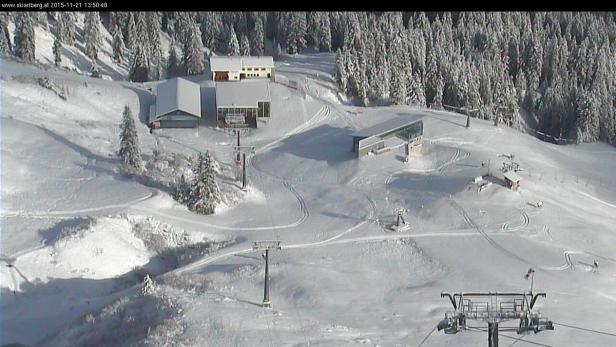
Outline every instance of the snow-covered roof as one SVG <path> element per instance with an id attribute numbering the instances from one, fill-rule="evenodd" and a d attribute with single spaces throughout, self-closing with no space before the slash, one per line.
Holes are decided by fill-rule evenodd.
<path id="1" fill-rule="evenodd" d="M 210 56 L 210 65 L 211 71 L 241 71 L 243 67 L 255 67 L 274 68 L 273 57 L 269 56 Z"/>
<path id="2" fill-rule="evenodd" d="M 356 137 L 363 137 L 378 136 L 386 133 L 392 131 L 394 131 L 412 124 L 420 120 L 418 117 L 412 117 L 404 116 L 390 119 L 382 123 L 377 124 L 373 126 L 363 129 L 351 134 L 351 136 Z"/>
<path id="3" fill-rule="evenodd" d="M 514 171 L 509 171 L 505 173 L 504 172 L 504 177 L 508 180 L 514 182 L 516 182 L 521 181 L 521 177 Z"/>
<path id="4" fill-rule="evenodd" d="M 269 80 L 259 80 L 256 79 L 252 80 L 216 82 L 216 107 L 258 107 L 258 101 L 270 101 L 270 95 Z"/>
<path id="5" fill-rule="evenodd" d="M 175 78 L 159 83 L 156 87 L 156 106 L 155 119 L 177 110 L 183 111 L 197 117 L 201 117 L 201 97 L 200 85 L 182 78 Z"/>

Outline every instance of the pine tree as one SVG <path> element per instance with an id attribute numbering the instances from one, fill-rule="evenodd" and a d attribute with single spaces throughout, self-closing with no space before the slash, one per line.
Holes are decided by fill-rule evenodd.
<path id="1" fill-rule="evenodd" d="M 57 35 L 60 42 L 69 45 L 75 45 L 75 23 L 74 14 L 70 12 L 60 12 L 57 20 L 58 26 L 57 31 Z"/>
<path id="2" fill-rule="evenodd" d="M 252 38 L 250 46 L 252 50 L 252 54 L 258 56 L 262 56 L 264 53 L 265 41 L 263 23 L 261 19 L 256 19 L 255 25 L 251 38 Z"/>
<path id="3" fill-rule="evenodd" d="M 160 12 L 146 12 L 147 33 L 148 37 L 150 57 L 150 61 L 152 66 L 155 70 L 154 79 L 160 79 L 162 64 L 162 60 L 163 56 L 162 47 L 160 36 L 161 30 L 161 16 Z"/>
<path id="4" fill-rule="evenodd" d="M 306 16 L 305 12 L 293 12 L 288 15 L 288 22 L 286 40 L 286 49 L 287 53 L 292 54 L 301 53 L 306 46 L 306 42 L 305 38 L 306 34 Z"/>
<path id="5" fill-rule="evenodd" d="M 204 50 L 198 26 L 194 25 L 190 29 L 187 39 L 186 43 L 184 47 L 183 64 L 184 70 L 187 75 L 192 75 L 199 74 L 203 73 L 204 69 Z"/>
<path id="6" fill-rule="evenodd" d="M 130 174 L 140 174 L 143 170 L 143 166 L 135 122 L 133 118 L 132 113 L 128 105 L 126 105 L 124 111 L 121 124 L 120 125 L 120 147 L 119 154 L 121 161 L 121 166 L 123 171 Z"/>
<path id="7" fill-rule="evenodd" d="M 236 56 L 240 55 L 240 49 L 237 37 L 234 28 L 231 26 L 229 33 L 228 54 L 230 56 Z"/>
<path id="8" fill-rule="evenodd" d="M 20 58 L 31 62 L 35 60 L 35 39 L 34 22 L 30 13 L 26 12 L 17 12 L 15 15 L 15 26 L 14 43 L 15 55 Z"/>
<path id="9" fill-rule="evenodd" d="M 98 12 L 86 12 L 84 20 L 84 30 L 85 52 L 88 57 L 92 60 L 98 60 L 98 48 L 101 42 L 100 27 L 99 29 L 100 20 Z"/>
<path id="10" fill-rule="evenodd" d="M 167 78 L 171 78 L 176 77 L 182 74 L 179 58 L 177 54 L 175 41 L 172 37 L 169 47 L 166 70 Z"/>
<path id="11" fill-rule="evenodd" d="M 250 44 L 247 36 L 243 35 L 242 36 L 240 48 L 240 51 L 242 56 L 250 56 Z"/>
<path id="12" fill-rule="evenodd" d="M 122 31 L 118 25 L 112 27 L 112 38 L 113 36 L 112 44 L 113 58 L 116 63 L 122 63 L 124 60 L 124 53 L 126 49 L 123 38 Z"/>
<path id="13" fill-rule="evenodd" d="M 174 195 L 174 199 L 179 202 L 187 205 L 191 186 L 193 182 L 188 180 L 185 174 L 182 174 L 179 180 L 176 185 Z"/>
<path id="14" fill-rule="evenodd" d="M 54 64 L 57 66 L 61 64 L 62 58 L 61 51 L 62 45 L 59 40 L 57 36 L 56 36 L 54 40 L 54 43 L 52 48 L 54 57 Z"/>
<path id="15" fill-rule="evenodd" d="M 327 52 L 331 51 L 331 44 L 332 38 L 331 31 L 329 13 L 325 13 L 320 17 L 320 21 L 321 19 L 318 35 L 319 40 L 318 45 L 320 51 L 327 51 Z"/>
<path id="16" fill-rule="evenodd" d="M 137 44 L 135 47 L 135 51 L 131 58 L 132 58 L 131 66 L 129 74 L 129 80 L 136 82 L 144 82 L 148 81 L 149 71 L 148 63 L 144 48 L 142 44 Z"/>
<path id="17" fill-rule="evenodd" d="M 210 154 L 207 152 L 204 154 L 200 154 L 197 165 L 196 177 L 191 186 L 188 198 L 188 208 L 192 211 L 203 214 L 214 214 L 216 207 L 222 200 L 222 195 L 216 179 L 216 175 L 214 169 L 214 160 Z"/>
<path id="18" fill-rule="evenodd" d="M 154 283 L 154 282 L 149 275 L 150 274 L 146 274 L 143 281 L 142 288 L 142 295 L 146 296 L 147 295 L 151 295 L 155 293 L 156 291 L 156 287 Z"/>
<path id="19" fill-rule="evenodd" d="M 212 50 L 217 50 L 218 46 L 217 43 L 220 33 L 223 29 L 222 23 L 219 12 L 206 12 L 203 17 L 201 23 L 202 41 L 204 45 Z"/>
<path id="20" fill-rule="evenodd" d="M 336 54 L 336 67 L 335 78 L 338 86 L 344 95 L 348 92 L 348 78 L 346 56 L 347 58 L 346 52 L 339 48 Z"/>
<path id="21" fill-rule="evenodd" d="M 9 54 L 13 51 L 10 37 L 8 29 L 8 18 L 3 12 L 0 16 L 0 55 L 4 55 Z"/>
<path id="22" fill-rule="evenodd" d="M 135 50 L 135 47 L 137 44 L 136 30 L 134 14 L 133 13 L 129 13 L 128 20 L 125 33 L 124 32 L 125 45 L 131 52 Z"/>

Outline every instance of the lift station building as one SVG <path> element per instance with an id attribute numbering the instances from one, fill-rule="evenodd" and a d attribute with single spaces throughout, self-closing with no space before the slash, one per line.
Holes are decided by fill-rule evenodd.
<path id="1" fill-rule="evenodd" d="M 247 80 L 240 82 L 231 82 L 223 81 L 216 82 L 216 116 L 218 128 L 257 128 L 257 120 L 268 120 L 271 114 L 270 109 L 271 102 L 270 93 L 270 86 L 268 80 Z"/>
<path id="2" fill-rule="evenodd" d="M 379 124 L 369 127 L 351 134 L 353 141 L 353 152 L 360 158 L 371 153 L 375 155 L 390 149 L 386 144 L 386 139 L 396 137 L 410 144 L 411 148 L 414 150 L 421 148 L 423 132 L 423 121 L 417 118 L 405 117 L 397 117 Z"/>

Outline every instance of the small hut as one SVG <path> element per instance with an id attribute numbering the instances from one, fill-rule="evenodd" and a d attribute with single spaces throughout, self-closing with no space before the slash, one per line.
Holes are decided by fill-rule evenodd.
<path id="1" fill-rule="evenodd" d="M 505 182 L 507 187 L 512 190 L 517 191 L 520 185 L 521 178 L 514 170 L 504 173 Z"/>

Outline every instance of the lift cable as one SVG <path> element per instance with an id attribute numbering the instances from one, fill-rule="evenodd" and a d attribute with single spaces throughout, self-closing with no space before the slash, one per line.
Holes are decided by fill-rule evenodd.
<path id="1" fill-rule="evenodd" d="M 436 330 L 437 327 L 435 326 L 425 338 L 419 343 L 418 347 L 421 347 Z"/>
<path id="2" fill-rule="evenodd" d="M 522 340 L 521 338 L 507 335 L 500 333 L 497 334 L 500 336 L 505 337 L 511 339 L 516 340 L 516 342 L 522 342 L 535 345 L 547 347 L 553 347 L 550 345 L 544 344 L 536 342 L 534 342 L 526 340 Z M 469 328 L 476 330 L 485 332 L 488 330 L 484 328 Z"/>
<path id="3" fill-rule="evenodd" d="M 582 330 L 594 333 L 606 335 L 616 337 L 616 333 L 613 333 L 595 330 L 571 325 L 553 322 L 554 325 L 558 325 L 571 328 L 574 329 Z"/>

